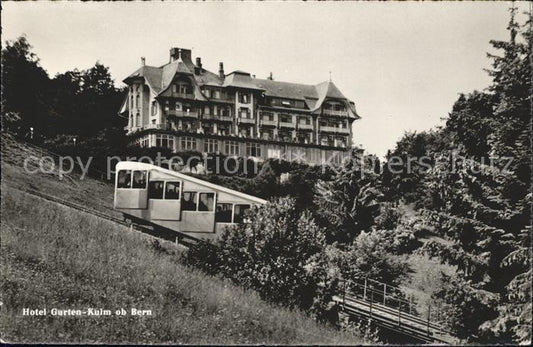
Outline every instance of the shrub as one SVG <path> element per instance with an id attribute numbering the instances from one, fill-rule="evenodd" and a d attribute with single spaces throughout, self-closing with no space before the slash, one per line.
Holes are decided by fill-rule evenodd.
<path id="1" fill-rule="evenodd" d="M 237 283 L 256 290 L 262 298 L 279 304 L 311 311 L 321 320 L 335 320 L 335 308 L 329 304 L 337 283 L 328 278 L 326 269 L 327 261 L 322 253 L 325 243 L 324 230 L 316 225 L 309 212 L 299 213 L 292 198 L 281 198 L 262 206 L 253 207 L 247 214 L 248 222 L 226 229 L 222 234 L 217 247 L 207 244 L 199 244 L 191 248 L 186 255 L 188 264 L 196 265 L 209 273 L 220 273 Z"/>

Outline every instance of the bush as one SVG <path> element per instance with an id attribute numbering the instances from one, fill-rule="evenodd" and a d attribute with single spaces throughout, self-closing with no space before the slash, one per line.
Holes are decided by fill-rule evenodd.
<path id="1" fill-rule="evenodd" d="M 470 282 L 458 278 L 456 279 L 443 275 L 440 288 L 433 294 L 433 298 L 443 303 L 441 307 L 441 316 L 444 317 L 446 327 L 452 331 L 457 337 L 471 341 L 474 341 L 479 338 L 479 328 L 482 323 L 488 320 L 496 317 L 495 306 L 496 308 L 496 295 L 473 287 Z"/>
<path id="2" fill-rule="evenodd" d="M 287 306 L 311 311 L 321 320 L 336 320 L 335 308 L 329 304 L 336 285 L 327 275 L 326 267 L 327 261 L 322 253 L 325 243 L 324 229 L 318 227 L 308 212 L 299 213 L 292 198 L 281 198 L 262 206 L 253 207 L 247 214 L 249 222 L 226 229 L 222 234 L 217 247 L 207 244 L 199 244 L 191 248 L 186 255 L 188 264 L 196 265 L 209 273 L 221 273 L 235 282 L 246 287 L 254 289 L 266 300 Z"/>
<path id="3" fill-rule="evenodd" d="M 337 269 L 337 271 L 341 277 L 347 280 L 353 280 L 366 277 L 382 282 L 393 285 L 398 285 L 407 272 L 407 265 L 394 256 L 389 253 L 390 242 L 386 231 L 375 231 L 367 233 L 363 232 L 358 236 L 350 247 L 343 249 L 339 249 L 334 246 L 328 247 L 328 254 L 330 261 L 332 267 Z"/>

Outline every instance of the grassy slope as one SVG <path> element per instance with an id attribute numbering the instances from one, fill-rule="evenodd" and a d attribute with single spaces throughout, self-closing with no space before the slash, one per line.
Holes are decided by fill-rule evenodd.
<path id="1" fill-rule="evenodd" d="M 115 216 L 119 216 L 119 214 L 113 211 L 113 185 L 87 177 L 80 181 L 81 174 L 74 172 L 60 179 L 58 174 L 57 163 L 54 171 L 50 173 L 46 173 L 28 174 L 24 168 L 24 160 L 30 156 L 34 156 L 40 159 L 43 155 L 48 156 L 47 152 L 40 152 L 22 143 L 17 141 L 7 134 L 2 134 L 2 182 L 7 183 L 8 185 L 22 189 L 32 189 L 99 210 Z M 39 168 L 38 160 L 28 160 L 28 169 L 35 170 Z"/>
<path id="2" fill-rule="evenodd" d="M 111 199 L 110 188 L 96 181 L 77 182 L 73 179 L 57 182 L 53 175 L 25 175 L 13 158 L 10 163 L 2 162 L 11 171 L 3 172 L 1 241 L 2 309 L 0 324 L 3 340 L 17 342 L 68 342 L 225 344 L 229 343 L 302 344 L 352 344 L 361 342 L 361 338 L 319 325 L 302 313 L 272 306 L 260 300 L 254 292 L 246 291 L 220 279 L 210 277 L 180 264 L 176 248 L 163 244 L 163 249 L 153 247 L 146 237 L 104 220 L 10 189 L 9 185 L 35 184 L 39 189 L 62 193 L 62 197 L 76 196 L 79 202 L 89 201 L 90 207 L 105 206 Z M 24 307 L 74 309 L 101 308 L 113 310 L 124 308 L 150 309 L 155 314 L 151 317 L 112 316 L 102 317 L 35 317 L 21 316 Z M 22 151 L 9 148 L 2 154 L 20 155 Z M 76 195 L 76 186 L 83 187 Z"/>

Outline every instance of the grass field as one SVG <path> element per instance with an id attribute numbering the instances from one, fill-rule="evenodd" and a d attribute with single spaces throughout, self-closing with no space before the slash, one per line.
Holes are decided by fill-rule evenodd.
<path id="1" fill-rule="evenodd" d="M 3 148 L 3 168 L 8 166 L 9 172 L 3 172 L 1 212 L 1 305 L 0 326 L 2 340 L 9 342 L 34 343 L 94 343 L 213 344 L 359 344 L 364 342 L 360 337 L 318 324 L 303 313 L 273 306 L 262 301 L 256 293 L 239 288 L 224 280 L 211 277 L 180 264 L 179 249 L 165 242 L 155 245 L 149 237 L 103 219 L 11 189 L 10 185 L 21 187 L 31 183 L 45 192 L 54 192 L 63 198 L 76 195 L 78 202 L 89 201 L 90 208 L 98 205 L 102 210 L 112 203 L 111 187 L 96 181 L 58 181 L 53 175 L 24 175 L 17 160 L 5 161 L 5 153 L 22 155 L 20 151 Z M 152 316 L 84 316 L 80 317 L 38 316 L 23 316 L 23 308 L 38 309 L 106 309 L 112 312 L 122 308 L 129 312 L 133 308 L 152 311 Z"/>

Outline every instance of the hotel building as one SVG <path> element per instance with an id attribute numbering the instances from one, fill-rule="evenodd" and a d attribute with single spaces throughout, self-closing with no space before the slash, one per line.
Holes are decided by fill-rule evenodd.
<path id="1" fill-rule="evenodd" d="M 133 142 L 145 147 L 166 147 L 175 152 L 191 150 L 206 153 L 219 153 L 229 156 L 251 157 L 260 160 L 268 158 L 279 158 L 287 160 L 298 160 L 313 164 L 328 162 L 338 163 L 347 155 L 352 143 L 352 123 L 359 118 L 353 101 L 348 100 L 331 81 L 310 85 L 276 81 L 271 78 L 260 79 L 246 72 L 236 70 L 226 75 L 221 62 L 217 74 L 204 69 L 200 57 L 193 63 L 190 49 L 172 48 L 170 52 L 170 62 L 159 67 L 148 66 L 142 57 L 142 66 L 124 80 L 128 87 L 128 93 L 118 114 L 129 119 L 125 129 Z"/>

